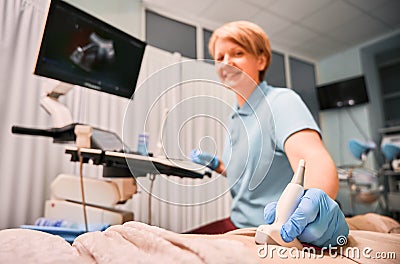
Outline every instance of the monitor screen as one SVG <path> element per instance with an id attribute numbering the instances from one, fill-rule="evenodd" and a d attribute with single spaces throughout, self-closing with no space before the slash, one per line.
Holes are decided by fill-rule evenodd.
<path id="1" fill-rule="evenodd" d="M 320 108 L 320 110 L 338 108 L 352 106 L 369 102 L 368 95 L 365 83 L 365 78 L 362 76 L 352 78 L 335 82 L 333 83 L 322 85 L 317 87 L 317 91 Z"/>
<path id="2" fill-rule="evenodd" d="M 128 98 L 134 93 L 142 61 L 146 43 L 112 26 L 73 6 L 60 0 L 52 0 L 50 6 L 34 74 L 81 86 Z"/>

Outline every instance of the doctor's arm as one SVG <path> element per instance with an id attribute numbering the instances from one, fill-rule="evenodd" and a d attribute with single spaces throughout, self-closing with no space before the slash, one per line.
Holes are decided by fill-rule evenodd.
<path id="1" fill-rule="evenodd" d="M 321 189 L 333 199 L 335 199 L 339 188 L 339 183 L 338 176 L 335 164 L 330 155 L 324 146 L 319 134 L 315 131 L 310 129 L 306 129 L 293 134 L 286 141 L 284 146 L 286 154 L 293 169 L 293 171 L 296 171 L 300 158 L 306 160 L 306 168 L 304 180 L 304 185 L 305 189 L 316 188 Z"/>
<path id="2" fill-rule="evenodd" d="M 331 245 L 337 245 L 342 237 L 347 237 L 349 230 L 345 217 L 338 205 L 334 200 L 338 192 L 339 184 L 336 168 L 334 162 L 325 148 L 321 140 L 319 135 L 316 131 L 307 129 L 298 132 L 289 137 L 286 141 L 285 146 L 285 150 L 294 171 L 300 159 L 306 160 L 306 166 L 304 182 L 305 191 L 297 207 L 286 223 L 282 227 L 281 232 L 281 236 L 284 241 L 289 242 L 297 237 L 302 242 L 312 244 L 321 247 Z M 276 202 L 267 205 L 264 210 L 264 216 L 266 224 L 270 224 L 274 221 L 275 215 Z"/>

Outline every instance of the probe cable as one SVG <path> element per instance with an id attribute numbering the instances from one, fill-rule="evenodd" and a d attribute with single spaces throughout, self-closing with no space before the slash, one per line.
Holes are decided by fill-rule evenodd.
<path id="1" fill-rule="evenodd" d="M 78 148 L 79 164 L 80 183 L 80 185 L 82 201 L 83 214 L 85 227 L 85 231 L 88 232 L 88 227 L 87 214 L 85 198 L 84 186 L 83 179 L 83 158 L 80 151 L 80 148 Z"/>
<path id="2" fill-rule="evenodd" d="M 150 174 L 149 176 L 150 182 L 149 192 L 148 205 L 148 224 L 151 225 L 152 219 L 152 211 L 151 213 L 152 205 L 151 206 L 152 198 L 152 191 L 155 178 L 155 176 L 154 174 Z"/>

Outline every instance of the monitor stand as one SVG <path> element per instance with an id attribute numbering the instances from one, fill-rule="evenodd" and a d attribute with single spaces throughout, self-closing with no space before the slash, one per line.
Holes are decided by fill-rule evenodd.
<path id="1" fill-rule="evenodd" d="M 56 128 L 61 128 L 73 123 L 72 115 L 69 109 L 63 104 L 58 101 L 58 98 L 62 95 L 64 95 L 70 91 L 73 87 L 73 85 L 58 81 L 50 79 L 46 81 L 46 90 L 45 94 L 41 97 L 40 103 L 42 107 L 52 118 L 53 122 L 53 126 Z"/>

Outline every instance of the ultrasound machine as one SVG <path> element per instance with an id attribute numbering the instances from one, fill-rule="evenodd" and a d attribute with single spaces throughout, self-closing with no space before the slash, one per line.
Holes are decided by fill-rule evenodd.
<path id="1" fill-rule="evenodd" d="M 74 123 L 69 109 L 57 100 L 76 85 L 131 99 L 134 93 L 145 49 L 146 43 L 65 2 L 58 0 L 51 0 L 34 74 L 45 78 L 50 85 L 41 100 L 41 105 L 52 117 L 54 127 L 43 129 L 13 126 L 12 133 L 19 134 L 52 137 L 54 143 L 76 144 L 67 146 L 65 153 L 71 156 L 71 161 L 103 166 L 103 179 L 93 179 L 84 177 L 81 183 L 77 175 L 61 174 L 51 183 L 51 198 L 45 202 L 44 218 L 61 219 L 83 223 L 82 209 L 83 197 L 79 192 L 79 185 L 85 184 L 86 213 L 91 224 L 106 225 L 120 224 L 133 219 L 133 213 L 115 209 L 115 205 L 126 202 L 136 193 L 136 177 L 143 177 L 149 175 L 172 175 L 180 177 L 199 178 L 211 175 L 210 171 L 190 161 L 174 160 L 152 157 L 151 153 L 145 156 L 131 150 L 115 133 L 86 124 Z M 79 147 L 77 135 L 78 128 L 90 131 L 88 144 Z M 59 230 L 43 227 L 35 227 L 41 230 L 60 234 Z M 66 235 L 68 230 L 62 230 Z"/>

